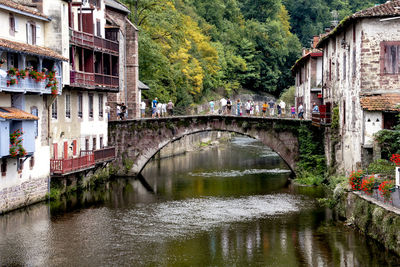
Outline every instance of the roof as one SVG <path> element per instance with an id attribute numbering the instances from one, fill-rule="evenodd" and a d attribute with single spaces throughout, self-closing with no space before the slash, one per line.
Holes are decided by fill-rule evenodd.
<path id="1" fill-rule="evenodd" d="M 18 11 L 25 13 L 28 13 L 24 15 L 32 15 L 37 16 L 37 17 L 42 19 L 49 20 L 48 16 L 47 16 L 40 12 L 33 9 L 17 3 L 10 0 L 0 0 L 0 8 L 4 9 L 4 7 L 8 7 L 5 9 L 8 9 L 15 12 Z"/>
<path id="2" fill-rule="evenodd" d="M 138 87 L 140 90 L 148 90 L 151 88 L 139 80 Z"/>
<path id="3" fill-rule="evenodd" d="M 34 45 L 29 45 L 29 44 L 12 41 L 6 39 L 0 38 L 0 47 L 16 51 L 34 55 L 40 55 L 44 57 L 62 60 L 64 61 L 68 61 L 68 59 L 59 54 L 53 50 L 48 48 Z"/>
<path id="4" fill-rule="evenodd" d="M 352 15 L 345 18 L 328 34 L 321 38 L 320 42 L 318 43 L 317 48 L 321 48 L 326 41 L 330 38 L 336 35 L 344 30 L 344 29 L 355 21 L 364 18 L 380 18 L 389 17 L 400 16 L 400 0 L 394 0 L 386 3 L 357 12 Z"/>
<path id="5" fill-rule="evenodd" d="M 105 0 L 105 5 L 107 6 L 123 12 L 128 14 L 132 13 L 131 12 L 128 7 L 116 0 Z"/>
<path id="6" fill-rule="evenodd" d="M 361 106 L 364 110 L 373 111 L 400 111 L 400 94 L 382 94 L 380 95 L 362 96 L 360 100 Z"/>
<path id="7" fill-rule="evenodd" d="M 26 112 L 16 108 L 12 107 L 0 107 L 0 118 L 11 120 L 39 120 L 39 118 L 38 117 Z"/>
<path id="8" fill-rule="evenodd" d="M 293 73 L 301 66 L 305 63 L 305 61 L 312 57 L 322 57 L 324 53 L 320 52 L 313 51 L 308 53 L 296 61 L 296 62 L 293 66 L 291 70 L 292 70 L 292 74 Z"/>

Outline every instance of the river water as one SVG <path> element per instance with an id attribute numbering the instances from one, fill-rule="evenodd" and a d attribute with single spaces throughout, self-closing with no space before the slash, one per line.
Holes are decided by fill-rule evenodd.
<path id="1" fill-rule="evenodd" d="M 236 137 L 229 144 L 170 158 L 150 162 L 139 179 L 119 179 L 89 191 L 76 193 L 62 201 L 36 205 L 0 217 L 0 266 L 7 266 L 158 266 L 398 266 L 400 259 L 387 251 L 383 247 L 352 229 L 332 221 L 332 211 L 317 207 L 315 198 L 324 195 L 321 189 L 293 186 L 288 181 L 291 172 L 277 155 L 254 140 L 243 137 Z"/>

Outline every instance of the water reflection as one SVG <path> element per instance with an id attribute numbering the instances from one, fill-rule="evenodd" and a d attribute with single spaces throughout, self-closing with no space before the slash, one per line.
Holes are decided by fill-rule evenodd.
<path id="1" fill-rule="evenodd" d="M 296 187 L 289 184 L 287 168 L 277 155 L 248 138 L 236 138 L 232 145 L 152 162 L 146 167 L 140 179 L 119 179 L 87 192 L 78 192 L 63 200 L 49 205 L 41 204 L 0 217 L 0 253 L 1 265 L 58 266 L 102 266 L 107 265 L 154 266 L 395 266 L 400 260 L 372 241 L 347 228 L 332 223 L 332 214 L 331 210 L 316 208 L 315 198 L 323 193 L 316 188 Z"/>

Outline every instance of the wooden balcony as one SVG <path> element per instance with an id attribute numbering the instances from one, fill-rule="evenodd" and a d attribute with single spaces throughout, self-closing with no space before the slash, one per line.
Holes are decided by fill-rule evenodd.
<path id="1" fill-rule="evenodd" d="M 330 111 L 328 110 L 327 109 L 326 105 L 320 105 L 319 108 L 320 112 L 313 112 L 312 115 L 312 124 L 319 127 L 322 126 L 328 126 L 328 128 L 331 124 L 332 120 Z"/>
<path id="2" fill-rule="evenodd" d="M 90 86 L 94 87 L 95 85 L 95 74 L 93 73 L 84 72 L 73 70 L 71 70 L 70 73 L 70 80 L 71 86 Z"/>
<path id="3" fill-rule="evenodd" d="M 82 46 L 114 54 L 118 54 L 119 52 L 119 43 L 115 41 L 110 40 L 99 37 L 92 34 L 74 30 L 70 28 L 70 42 L 75 45 Z"/>
<path id="4" fill-rule="evenodd" d="M 64 159 L 50 159 L 50 169 L 52 175 L 61 176 L 75 173 L 94 168 L 97 164 L 111 161 L 115 159 L 115 147 L 107 147 L 107 148 L 96 150 L 95 151 L 91 150 L 85 150 L 81 151 L 79 157 Z"/>
<path id="5" fill-rule="evenodd" d="M 95 73 L 95 82 L 96 86 L 105 87 L 115 88 L 118 89 L 119 87 L 119 78 L 118 76 L 114 76 L 102 74 Z"/>
<path id="6" fill-rule="evenodd" d="M 24 79 L 20 79 L 15 76 L 6 75 L 4 78 L 0 76 L 0 92 L 5 91 L 17 93 L 24 93 L 47 94 L 51 94 L 51 88 L 45 86 L 49 83 L 47 79 L 43 81 L 38 82 L 33 79 L 29 77 L 27 77 Z M 58 92 L 61 92 L 62 88 L 61 77 L 56 77 L 56 78 L 58 82 L 57 88 L 58 86 Z M 18 81 L 18 83 L 11 85 L 7 85 L 7 81 L 11 81 L 9 80 L 14 79 Z"/>

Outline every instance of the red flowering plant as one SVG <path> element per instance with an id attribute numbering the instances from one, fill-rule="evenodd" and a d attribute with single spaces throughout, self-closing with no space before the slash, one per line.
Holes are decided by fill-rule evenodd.
<path id="1" fill-rule="evenodd" d="M 7 80 L 7 86 L 12 86 L 10 85 L 18 84 L 18 80 L 15 78 L 12 77 L 17 76 L 18 70 L 17 68 L 11 67 L 7 72 L 7 73 L 10 78 L 11 79 Z"/>
<path id="2" fill-rule="evenodd" d="M 391 161 L 397 165 L 395 166 L 400 166 L 400 155 L 398 154 L 392 154 L 392 158 L 391 156 L 390 161 Z"/>
<path id="3" fill-rule="evenodd" d="M 54 71 L 50 71 L 47 76 L 48 82 L 46 86 L 46 88 L 51 88 L 51 94 L 53 95 L 57 95 L 58 93 L 58 82 L 55 76 L 56 74 L 56 72 Z"/>
<path id="4" fill-rule="evenodd" d="M 391 189 L 392 189 L 394 185 L 393 181 L 385 181 L 381 183 L 378 190 L 379 190 L 379 194 L 383 197 L 385 202 L 389 201 L 389 200 L 391 197 Z"/>
<path id="5" fill-rule="evenodd" d="M 34 68 L 29 68 L 29 76 L 34 80 L 37 82 L 40 82 L 46 79 L 47 78 L 45 73 L 43 72 L 39 72 L 33 69 Z"/>
<path id="6" fill-rule="evenodd" d="M 10 147 L 9 152 L 12 158 L 13 157 L 22 157 L 26 155 L 27 153 L 25 149 L 22 145 L 22 141 L 23 141 L 22 137 L 23 133 L 22 129 L 19 129 L 10 134 Z"/>
<path id="7" fill-rule="evenodd" d="M 361 186 L 361 190 L 367 194 L 367 195 L 371 195 L 373 193 L 373 189 L 375 184 L 375 179 L 374 175 L 372 175 L 368 177 L 363 179 L 362 182 Z"/>
<path id="8" fill-rule="evenodd" d="M 350 174 L 349 178 L 349 182 L 352 188 L 352 190 L 356 190 L 358 191 L 362 189 L 362 183 L 363 171 L 361 170 L 357 170 L 359 171 L 354 171 Z"/>

